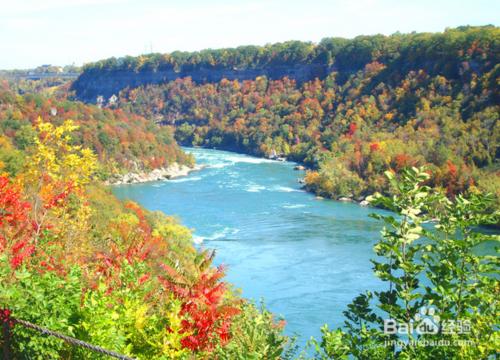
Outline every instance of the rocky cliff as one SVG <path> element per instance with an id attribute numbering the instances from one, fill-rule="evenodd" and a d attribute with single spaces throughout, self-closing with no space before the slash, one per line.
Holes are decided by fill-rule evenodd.
<path id="1" fill-rule="evenodd" d="M 72 88 L 76 93 L 78 99 L 87 102 L 96 102 L 97 96 L 102 96 L 108 100 L 113 94 L 117 95 L 121 90 L 127 87 L 132 88 L 149 84 L 156 84 L 168 82 L 180 78 L 191 77 L 193 81 L 198 83 L 217 82 L 224 78 L 230 80 L 247 80 L 254 79 L 259 76 L 265 76 L 271 79 L 279 79 L 286 76 L 293 79 L 300 83 L 316 78 L 322 78 L 326 76 L 329 70 L 326 65 L 318 64 L 301 64 L 293 66 L 278 66 L 266 68 L 254 69 L 212 69 L 202 68 L 189 71 L 185 71 L 177 72 L 173 70 L 145 71 L 138 72 L 125 70 L 109 71 L 97 71 L 93 70 L 82 73 L 79 77 L 73 84 Z"/>

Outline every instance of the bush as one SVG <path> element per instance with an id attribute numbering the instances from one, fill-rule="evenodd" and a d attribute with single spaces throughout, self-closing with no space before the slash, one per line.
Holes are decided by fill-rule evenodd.
<path id="1" fill-rule="evenodd" d="M 485 359 L 496 355 L 499 337 L 497 330 L 498 298 L 498 258 L 478 251 L 478 246 L 487 246 L 488 242 L 500 240 L 498 236 L 489 235 L 477 230 L 478 225 L 498 222 L 499 212 L 487 213 L 493 197 L 475 193 L 464 196 L 460 195 L 452 202 L 439 192 L 434 192 L 421 184 L 429 179 L 429 175 L 421 169 L 412 168 L 403 171 L 399 178 L 388 171 L 387 176 L 393 188 L 394 197 L 374 196 L 372 202 L 394 211 L 399 215 L 372 215 L 385 223 L 382 238 L 374 247 L 377 259 L 373 260 L 375 276 L 388 283 L 388 289 L 375 293 L 368 291 L 356 297 L 345 312 L 346 319 L 344 328 L 330 331 L 324 326 L 322 342 L 312 341 L 318 359 L 345 359 L 352 357 L 359 359 Z M 434 219 L 433 226 L 428 228 L 421 225 L 428 219 Z"/>

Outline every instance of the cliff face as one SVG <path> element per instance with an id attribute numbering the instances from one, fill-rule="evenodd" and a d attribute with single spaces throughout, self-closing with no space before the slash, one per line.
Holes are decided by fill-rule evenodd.
<path id="1" fill-rule="evenodd" d="M 316 78 L 322 78 L 326 76 L 329 70 L 326 65 L 316 64 L 300 64 L 302 65 L 255 69 L 212 69 L 202 68 L 190 71 L 176 72 L 174 70 L 146 71 L 137 72 L 131 71 L 91 71 L 82 73 L 79 77 L 73 84 L 72 89 L 76 91 L 77 98 L 86 102 L 96 102 L 97 96 L 102 96 L 108 100 L 113 94 L 117 95 L 121 90 L 127 87 L 132 88 L 149 84 L 156 84 L 168 82 L 180 78 L 191 77 L 193 81 L 198 83 L 217 82 L 223 79 L 234 80 L 249 80 L 254 79 L 259 76 L 265 76 L 270 79 L 279 79 L 286 76 L 300 83 Z"/>

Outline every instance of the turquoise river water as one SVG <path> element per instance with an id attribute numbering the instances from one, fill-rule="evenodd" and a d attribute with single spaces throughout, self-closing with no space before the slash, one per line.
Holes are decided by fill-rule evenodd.
<path id="1" fill-rule="evenodd" d="M 379 237 L 381 224 L 368 217 L 368 213 L 381 211 L 355 204 L 315 199 L 315 196 L 301 190 L 297 179 L 304 175 L 299 171 L 293 170 L 294 164 L 289 162 L 279 162 L 216 150 L 187 148 L 205 168 L 186 177 L 168 181 L 116 186 L 114 191 L 118 197 L 133 200 L 152 210 L 160 210 L 170 215 L 175 215 L 187 226 L 193 230 L 194 240 L 199 246 L 216 250 L 215 263 L 227 265 L 227 280 L 242 290 L 243 297 L 259 302 L 262 297 L 268 308 L 275 313 L 283 316 L 287 320 L 286 332 L 291 335 L 297 334 L 301 346 L 312 336 L 320 338 L 320 327 L 327 322 L 330 328 L 343 325 L 342 312 L 355 296 L 364 291 L 381 289 L 382 284 L 373 276 L 370 258 L 374 258 L 372 246 Z"/>

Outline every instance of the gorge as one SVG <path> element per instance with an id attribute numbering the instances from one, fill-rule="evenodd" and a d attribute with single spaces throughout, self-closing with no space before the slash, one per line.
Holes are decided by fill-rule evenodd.
<path id="1" fill-rule="evenodd" d="M 216 250 L 216 263 L 227 265 L 227 279 L 242 291 L 243 296 L 258 302 L 263 299 L 270 310 L 279 315 L 283 315 L 287 323 L 285 330 L 290 335 L 298 334 L 301 347 L 311 336 L 320 337 L 319 328 L 327 323 L 333 326 L 343 326 L 342 312 L 355 296 L 365 289 L 377 289 L 382 285 L 371 273 L 372 246 L 379 237 L 380 224 L 367 216 L 371 212 L 384 213 L 380 210 L 361 207 L 355 204 L 318 200 L 312 195 L 301 190 L 297 178 L 303 174 L 293 169 L 294 163 L 273 161 L 223 151 L 195 148 L 184 149 L 194 155 L 198 164 L 206 167 L 183 178 L 160 182 L 114 186 L 113 191 L 120 198 L 136 201 L 150 210 L 158 210 L 179 216 L 182 222 L 194 231 L 194 240 L 202 247 Z"/>
<path id="2" fill-rule="evenodd" d="M 14 317 L 136 359 L 276 359 L 411 359 L 486 359 L 497 354 L 498 324 L 498 228 L 500 224 L 500 91 L 500 28 L 488 25 L 447 28 L 444 32 L 357 36 L 353 39 L 326 38 L 317 43 L 298 41 L 187 52 L 156 53 L 105 59 L 84 65 L 77 80 L 0 78 L 0 320 L 7 329 Z M 16 327 L 13 350 L 16 358 L 95 359 L 68 344 Z M 435 324 L 433 332 L 388 332 L 386 321 L 425 325 L 435 313 L 440 319 L 469 324 L 469 332 L 445 331 L 445 323 Z M 436 340 L 448 346 L 427 346 Z M 0 348 L 10 344 L 1 337 Z"/>

